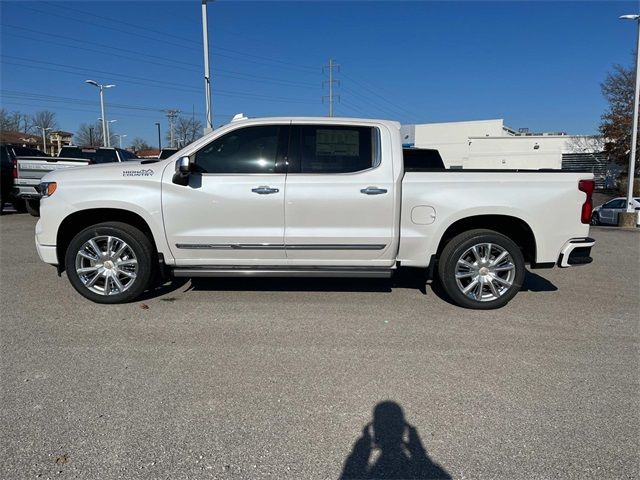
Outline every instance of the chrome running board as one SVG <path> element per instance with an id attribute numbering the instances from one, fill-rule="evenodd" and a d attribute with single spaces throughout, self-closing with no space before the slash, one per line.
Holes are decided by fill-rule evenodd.
<path id="1" fill-rule="evenodd" d="M 264 266 L 199 266 L 195 267 L 179 267 L 173 268 L 172 272 L 175 277 L 245 277 L 249 276 L 258 277 L 326 277 L 361 278 L 391 278 L 393 270 L 391 269 L 359 267 L 314 267 Z"/>

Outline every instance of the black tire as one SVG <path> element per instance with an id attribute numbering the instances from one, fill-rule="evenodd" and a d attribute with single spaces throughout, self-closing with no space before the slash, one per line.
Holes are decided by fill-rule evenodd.
<path id="1" fill-rule="evenodd" d="M 438 262 L 438 273 L 441 284 L 448 297 L 456 304 L 465 308 L 485 310 L 499 308 L 507 304 L 519 291 L 525 278 L 525 265 L 523 255 L 519 247 L 508 237 L 492 230 L 477 229 L 462 233 L 452 239 L 443 249 Z M 491 272 L 481 276 L 482 280 L 476 283 L 478 292 L 476 296 L 488 296 L 486 300 L 480 300 L 471 296 L 476 292 L 476 287 L 468 294 L 463 293 L 462 288 L 471 284 L 476 277 L 467 274 L 468 279 L 460 280 L 470 283 L 460 286 L 456 277 L 458 262 L 465 253 L 474 246 L 490 251 L 486 258 L 491 259 L 492 252 L 500 250 L 506 251 L 511 258 L 512 263 L 504 264 L 500 263 L 499 270 L 513 264 L 513 272 Z M 511 286 L 507 287 L 497 281 L 491 281 L 492 287 L 488 283 L 483 287 L 484 278 L 496 278 L 487 275 L 497 275 L 510 280 Z M 484 259 L 474 264 L 474 269 L 485 263 Z M 494 286 L 499 295 L 494 299 L 490 299 L 496 295 L 491 291 Z M 492 247 L 484 246 L 480 244 L 492 244 Z M 497 255 L 493 257 L 494 261 Z"/>
<path id="2" fill-rule="evenodd" d="M 591 225 L 598 226 L 596 225 L 601 225 L 601 221 L 600 221 L 598 212 L 593 212 L 591 218 Z"/>
<path id="3" fill-rule="evenodd" d="M 26 213 L 27 211 L 26 203 L 24 199 L 14 198 L 11 201 L 11 202 L 15 210 L 19 213 Z"/>
<path id="4" fill-rule="evenodd" d="M 80 294 L 96 303 L 109 304 L 126 303 L 134 300 L 142 294 L 148 287 L 154 271 L 153 261 L 155 249 L 146 234 L 131 225 L 119 222 L 105 222 L 86 228 L 75 236 L 71 241 L 67 249 L 65 257 L 65 266 L 68 278 L 73 286 Z M 76 270 L 76 256 L 85 243 L 91 239 L 100 236 L 113 236 L 127 243 L 133 252 L 137 261 L 137 270 L 135 278 L 127 289 L 120 293 L 106 294 L 96 293 L 88 288 L 84 283 Z"/>
<path id="5" fill-rule="evenodd" d="M 39 200 L 27 199 L 26 201 L 25 199 L 25 204 L 26 210 L 31 216 L 38 217 L 40 216 L 40 207 Z"/>

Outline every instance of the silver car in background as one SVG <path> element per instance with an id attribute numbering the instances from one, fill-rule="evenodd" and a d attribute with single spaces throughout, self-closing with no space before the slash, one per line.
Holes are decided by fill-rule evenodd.
<path id="1" fill-rule="evenodd" d="M 618 225 L 618 219 L 619 213 L 626 211 L 626 197 L 617 197 L 600 206 L 594 208 L 592 214 L 591 225 Z M 636 210 L 640 209 L 640 196 L 633 199 L 634 203 L 634 207 Z"/>

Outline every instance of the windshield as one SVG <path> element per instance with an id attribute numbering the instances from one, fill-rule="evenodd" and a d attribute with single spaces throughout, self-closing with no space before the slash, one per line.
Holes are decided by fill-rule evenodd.
<path id="1" fill-rule="evenodd" d="M 60 157 L 64 157 L 90 160 L 97 164 L 106 163 L 117 162 L 118 158 L 115 149 L 99 149 L 63 147 L 60 153 Z"/>

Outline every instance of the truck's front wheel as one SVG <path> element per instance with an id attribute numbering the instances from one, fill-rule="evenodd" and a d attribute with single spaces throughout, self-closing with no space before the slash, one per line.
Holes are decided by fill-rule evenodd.
<path id="1" fill-rule="evenodd" d="M 152 270 L 153 247 L 145 233 L 130 225 L 118 222 L 105 222 L 85 229 L 76 235 L 69 244 L 65 259 L 65 265 L 68 277 L 71 283 L 78 292 L 94 302 L 111 304 L 128 302 L 138 297 L 149 286 Z"/>
<path id="2" fill-rule="evenodd" d="M 438 270 L 440 280 L 446 293 L 459 306 L 475 309 L 492 309 L 501 307 L 508 303 L 519 291 L 524 280 L 525 272 L 524 258 L 519 248 L 511 239 L 495 231 L 478 229 L 462 233 L 452 239 L 444 248 L 439 259 Z"/>

